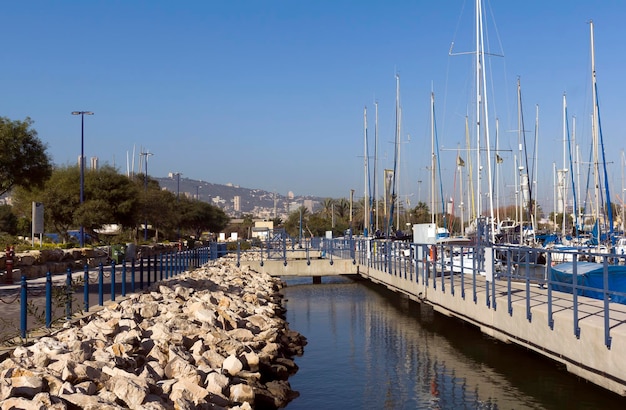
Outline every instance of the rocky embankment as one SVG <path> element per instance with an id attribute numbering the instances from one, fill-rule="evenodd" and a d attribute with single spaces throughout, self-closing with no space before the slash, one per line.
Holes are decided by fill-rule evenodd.
<path id="1" fill-rule="evenodd" d="M 131 296 L 48 336 L 39 339 L 28 345 L 15 348 L 10 356 L 0 363 L 0 409 L 7 409 L 188 409 L 273 409 L 283 407 L 298 394 L 291 389 L 287 378 L 298 369 L 292 358 L 301 354 L 306 341 L 303 336 L 289 329 L 284 319 L 279 290 L 282 283 L 277 279 L 249 270 L 247 266 L 238 269 L 232 260 L 221 259 L 195 270 L 154 285 L 144 293 Z"/>

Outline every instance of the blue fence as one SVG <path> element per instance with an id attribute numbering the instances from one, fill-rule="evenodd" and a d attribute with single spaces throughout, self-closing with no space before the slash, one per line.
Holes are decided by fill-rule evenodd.
<path id="1" fill-rule="evenodd" d="M 556 300 L 562 308 L 565 299 L 563 293 L 571 294 L 571 309 L 574 325 L 572 330 L 576 337 L 580 337 L 579 319 L 583 303 L 579 296 L 591 297 L 600 301 L 606 347 L 611 348 L 610 319 L 619 320 L 620 313 L 610 307 L 616 303 L 626 304 L 626 256 L 597 252 L 595 248 L 564 249 L 499 245 L 491 246 L 448 243 L 432 245 L 401 241 L 373 240 L 359 238 L 341 239 L 312 238 L 302 241 L 285 238 L 278 242 L 266 242 L 256 251 L 260 256 L 262 265 L 264 259 L 283 260 L 286 267 L 295 251 L 303 251 L 308 264 L 314 250 L 332 265 L 334 259 L 351 259 L 356 263 L 444 292 L 448 292 L 463 299 L 469 297 L 472 303 L 481 303 L 493 310 L 499 309 L 497 295 L 507 296 L 505 309 L 512 316 L 514 298 L 524 297 L 525 303 L 525 313 L 528 320 L 532 321 L 533 296 L 537 297 L 539 292 L 547 297 L 548 320 L 547 324 L 551 329 L 554 325 L 553 314 Z M 237 248 L 237 260 L 239 264 L 241 250 Z M 566 267 L 565 273 L 559 271 Z"/>
<path id="2" fill-rule="evenodd" d="M 220 243 L 212 243 L 208 246 L 191 250 L 169 252 L 117 264 L 113 261 L 109 266 L 100 265 L 97 269 L 92 271 L 85 265 L 82 275 L 68 269 L 65 278 L 65 283 L 61 286 L 53 285 L 53 277 L 49 271 L 46 275 L 45 284 L 43 292 L 45 299 L 44 311 L 45 317 L 45 328 L 51 328 L 54 310 L 59 306 L 53 306 L 53 298 L 59 296 L 59 288 L 62 293 L 60 299 L 64 301 L 65 317 L 69 319 L 78 306 L 72 306 L 76 301 L 75 297 L 76 289 L 82 286 L 83 300 L 81 308 L 83 312 L 90 312 L 90 296 L 94 295 L 93 285 L 97 286 L 98 305 L 103 307 L 105 300 L 115 301 L 118 295 L 124 297 L 128 292 L 132 293 L 149 286 L 154 283 L 172 278 L 193 267 L 197 267 L 227 254 L 226 244 Z M 20 284 L 19 296 L 20 306 L 20 338 L 25 338 L 27 333 L 29 313 L 33 315 L 35 310 L 29 304 L 29 297 L 42 297 L 41 286 L 35 285 L 33 279 L 29 280 L 22 276 Z"/>
<path id="3" fill-rule="evenodd" d="M 553 314 L 556 299 L 562 305 L 564 300 L 563 293 L 571 294 L 571 309 L 574 325 L 572 330 L 576 337 L 580 337 L 579 319 L 583 303 L 578 296 L 590 297 L 601 301 L 606 348 L 611 348 L 610 319 L 620 320 L 619 309 L 611 310 L 612 304 L 626 304 L 626 258 L 622 255 L 596 252 L 592 249 L 567 250 L 512 246 L 472 246 L 448 244 L 429 245 L 412 243 L 369 240 L 358 240 L 353 244 L 358 263 L 425 286 L 455 295 L 460 290 L 459 296 L 463 299 L 467 298 L 466 289 L 470 290 L 472 303 L 483 303 L 492 310 L 498 309 L 497 294 L 506 295 L 507 303 L 505 307 L 511 316 L 513 311 L 512 295 L 520 297 L 520 283 L 523 291 L 527 320 L 532 321 L 533 296 L 540 292 L 547 296 L 548 324 L 551 329 L 554 325 Z M 484 300 L 479 300 L 479 295 L 484 295 Z"/>

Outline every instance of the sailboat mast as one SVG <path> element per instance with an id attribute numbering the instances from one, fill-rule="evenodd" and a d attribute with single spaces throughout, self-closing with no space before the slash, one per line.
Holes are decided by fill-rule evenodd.
<path id="1" fill-rule="evenodd" d="M 486 73 L 484 67 L 484 42 L 483 21 L 482 4 L 481 0 L 477 0 L 477 46 L 478 44 L 477 53 L 477 86 L 480 90 L 478 93 L 477 108 L 480 114 L 480 103 L 482 102 L 483 121 L 484 125 L 485 141 L 487 158 L 491 158 L 491 152 L 489 132 L 489 120 L 487 97 L 487 89 Z M 491 161 L 486 161 L 487 165 L 488 190 L 490 219 L 490 232 L 492 244 L 495 241 L 494 214 L 492 169 Z M 478 137 L 477 151 L 479 160 L 478 167 L 478 172 L 480 176 L 480 142 Z M 479 204 L 479 214 L 480 216 L 482 198 L 479 196 L 478 200 Z M 478 131 L 480 129 L 480 116 L 477 120 Z M 479 190 L 481 184 L 479 178 Z"/>
<path id="2" fill-rule="evenodd" d="M 379 102 L 375 101 L 375 136 L 374 159 L 374 178 L 373 193 L 375 212 L 375 227 L 377 232 L 379 229 L 379 223 L 378 190 L 378 181 L 377 177 L 378 173 L 377 167 L 378 161 L 378 103 Z"/>
<path id="3" fill-rule="evenodd" d="M 395 141 L 394 164 L 392 179 L 392 185 L 391 187 L 392 191 L 390 207 L 390 212 L 388 222 L 388 237 L 390 236 L 391 230 L 393 226 L 394 209 L 396 202 L 397 193 L 396 192 L 396 181 L 397 169 L 398 153 L 400 138 L 400 113 L 399 90 L 399 76 L 400 75 L 396 74 L 396 130 Z"/>
<path id="4" fill-rule="evenodd" d="M 520 191 L 519 200 L 519 217 L 518 224 L 519 222 L 520 232 L 519 243 L 523 245 L 523 235 L 524 225 L 523 227 L 524 214 L 523 210 L 524 204 L 524 195 L 522 174 L 524 169 L 522 163 L 522 135 L 523 131 L 522 118 L 521 95 L 521 84 L 518 76 L 517 83 L 517 89 L 518 111 L 518 142 L 519 164 L 519 193 Z"/>
<path id="5" fill-rule="evenodd" d="M 599 172 L 598 121 L 598 112 L 596 90 L 596 80 L 595 57 L 594 38 L 593 21 L 590 21 L 591 56 L 592 86 L 593 113 L 592 128 L 593 157 L 595 192 L 595 203 L 596 221 L 598 224 L 598 246 L 599 244 L 600 233 L 599 214 L 600 210 L 599 203 L 600 176 Z"/>
<path id="6" fill-rule="evenodd" d="M 535 133 L 534 161 L 535 165 L 534 174 L 534 181 L 531 182 L 535 185 L 535 202 L 532 206 L 533 212 L 533 219 L 532 223 L 533 233 L 537 233 L 537 210 L 538 206 L 536 202 L 537 201 L 538 193 L 537 181 L 538 179 L 538 151 L 539 129 L 539 106 L 537 103 L 536 108 Z M 533 237 L 533 241 L 536 239 Z"/>
<path id="7" fill-rule="evenodd" d="M 567 201 L 566 180 L 565 173 L 567 172 L 566 163 L 566 153 L 567 131 L 567 110 L 566 95 L 564 92 L 563 97 L 563 167 L 561 173 L 560 179 L 561 187 L 560 185 L 561 194 L 563 219 L 562 226 L 562 237 L 565 238 L 566 232 L 566 211 Z"/>
<path id="8" fill-rule="evenodd" d="M 436 219 L 435 204 L 436 192 L 435 188 L 436 184 L 436 177 L 435 166 L 436 162 L 435 151 L 435 141 L 434 137 L 435 135 L 434 128 L 435 130 L 434 121 L 434 92 L 431 92 L 431 223 L 436 223 Z"/>
<path id="9" fill-rule="evenodd" d="M 475 17 L 476 31 L 476 62 L 475 78 L 476 92 L 476 119 L 476 156 L 477 154 L 476 177 L 477 184 L 476 191 L 476 196 L 477 200 L 476 213 L 478 219 L 482 213 L 481 186 L 481 160 L 480 162 L 481 150 L 480 138 L 481 130 L 481 103 L 482 105 L 480 89 L 480 75 L 482 68 L 482 59 L 480 38 L 479 34 L 482 28 L 482 12 L 481 1 L 477 0 L 476 3 Z"/>
<path id="10" fill-rule="evenodd" d="M 369 199 L 368 184 L 369 180 L 368 157 L 368 152 L 367 145 L 368 147 L 367 128 L 367 107 L 364 107 L 364 176 L 365 174 L 364 183 L 364 226 L 363 228 L 364 232 L 364 236 L 367 237 L 369 233 Z"/>

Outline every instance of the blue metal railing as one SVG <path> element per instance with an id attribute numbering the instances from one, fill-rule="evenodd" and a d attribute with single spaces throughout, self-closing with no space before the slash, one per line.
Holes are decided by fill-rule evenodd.
<path id="1" fill-rule="evenodd" d="M 176 251 L 154 256 L 152 260 L 148 257 L 130 261 L 130 280 L 131 292 L 136 291 L 135 281 L 136 267 L 139 266 L 139 290 L 144 288 L 144 267 L 148 286 L 152 283 L 175 276 L 187 270 L 191 267 L 196 267 L 206 263 L 210 260 L 227 254 L 226 245 L 222 244 L 211 243 L 209 247 L 199 248 L 192 250 Z M 103 306 L 105 297 L 104 280 L 108 277 L 110 284 L 109 300 L 116 301 L 116 295 L 126 296 L 127 274 L 128 263 L 125 261 L 117 266 L 113 260 L 106 274 L 103 264 L 99 264 L 96 274 L 98 287 L 97 294 L 99 306 Z M 20 338 L 26 338 L 28 327 L 29 302 L 29 282 L 23 275 L 20 282 Z M 73 313 L 74 290 L 77 285 L 74 274 L 68 268 L 65 279 L 63 299 L 66 319 L 70 319 Z M 44 326 L 49 329 L 52 325 L 54 308 L 53 304 L 54 292 L 51 273 L 47 271 L 45 283 Z M 83 311 L 88 312 L 90 308 L 90 277 L 87 265 L 81 275 L 83 291 Z M 118 273 L 122 277 L 118 283 Z M 34 289 L 36 285 L 30 285 Z"/>
<path id="2" fill-rule="evenodd" d="M 334 259 L 351 259 L 356 263 L 414 283 L 465 299 L 471 291 L 470 299 L 474 304 L 483 303 L 489 309 L 498 310 L 498 296 L 506 297 L 505 307 L 509 315 L 513 315 L 513 295 L 524 298 L 525 316 L 532 323 L 533 296 L 537 296 L 539 292 L 546 295 L 548 311 L 547 325 L 552 329 L 554 325 L 553 313 L 555 300 L 563 301 L 563 292 L 571 294 L 573 329 L 574 336 L 580 337 L 581 296 L 595 295 L 596 299 L 602 300 L 601 314 L 603 318 L 606 348 L 610 348 L 611 340 L 610 332 L 611 304 L 626 298 L 626 288 L 613 289 L 609 285 L 611 276 L 607 267 L 616 264 L 626 265 L 626 257 L 612 254 L 595 253 L 587 249 L 577 251 L 500 245 L 495 246 L 443 244 L 431 245 L 397 241 L 365 239 L 338 239 L 312 238 L 298 244 L 300 250 L 304 249 L 308 257 L 310 250 L 320 250 L 322 258 L 332 264 Z M 595 260 L 602 268 L 602 284 L 595 287 L 579 283 L 576 265 L 578 260 Z M 574 268 L 571 282 L 563 282 L 556 279 L 552 273 L 553 261 L 573 260 Z M 260 251 L 261 259 L 282 259 L 287 267 L 288 260 L 285 246 L 282 252 L 274 252 L 275 257 L 268 251 Z M 292 240 L 290 250 L 297 250 Z"/>
<path id="3" fill-rule="evenodd" d="M 262 260 L 283 260 L 286 266 L 293 252 L 300 252 L 310 265 L 312 251 L 319 252 L 322 258 L 332 265 L 334 259 L 347 259 L 366 267 L 460 298 L 498 310 L 497 297 L 505 297 L 505 307 L 509 315 L 514 315 L 513 295 L 524 298 L 526 319 L 531 322 L 533 299 L 540 291 L 545 297 L 548 311 L 547 326 L 553 329 L 555 300 L 562 305 L 565 293 L 570 294 L 574 336 L 580 337 L 581 296 L 594 295 L 600 302 L 607 349 L 611 346 L 610 324 L 612 303 L 626 298 L 626 289 L 610 287 L 609 267 L 615 264 L 626 265 L 626 257 L 610 254 L 597 254 L 589 251 L 579 252 L 517 246 L 476 246 L 445 244 L 430 245 L 398 241 L 381 240 L 312 238 L 299 242 L 284 236 L 271 243 L 266 242 L 259 248 L 243 251 L 238 243 L 235 252 L 238 265 L 245 253 L 254 253 Z M 207 247 L 191 251 L 169 252 L 150 259 L 130 263 L 130 281 L 131 293 L 136 289 L 135 279 L 138 267 L 140 289 L 144 288 L 144 278 L 148 284 L 176 276 L 193 264 L 198 265 L 228 254 L 225 244 L 212 243 Z M 104 305 L 104 278 L 110 278 L 110 299 L 115 300 L 116 292 L 124 296 L 126 292 L 128 266 L 125 261 L 120 267 L 112 263 L 108 276 L 101 265 L 98 270 L 98 304 Z M 581 282 L 578 270 L 579 259 L 595 259 L 602 271 L 601 285 L 593 287 Z M 554 260 L 560 261 L 571 260 L 574 265 L 570 281 L 559 280 L 551 273 Z M 28 304 L 28 281 L 23 277 L 21 284 L 21 312 L 20 323 L 22 338 L 26 333 Z M 47 274 L 46 283 L 45 325 L 49 327 L 52 321 L 52 282 Z M 89 311 L 89 275 L 86 269 L 83 276 L 84 287 L 83 311 Z M 73 290 L 70 272 L 68 275 L 66 314 L 72 311 Z M 119 284 L 117 274 L 122 274 Z"/>

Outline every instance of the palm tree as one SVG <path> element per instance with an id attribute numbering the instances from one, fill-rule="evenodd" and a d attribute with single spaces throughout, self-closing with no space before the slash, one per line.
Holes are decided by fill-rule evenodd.
<path id="1" fill-rule="evenodd" d="M 333 214 L 334 204 L 335 206 L 335 200 L 331 198 L 327 198 L 323 200 L 322 205 L 321 215 L 326 218 L 331 219 Z"/>
<path id="2" fill-rule="evenodd" d="M 336 216 L 340 218 L 345 220 L 349 220 L 350 205 L 349 201 L 345 198 L 340 198 L 336 203 L 335 208 L 335 212 Z"/>

